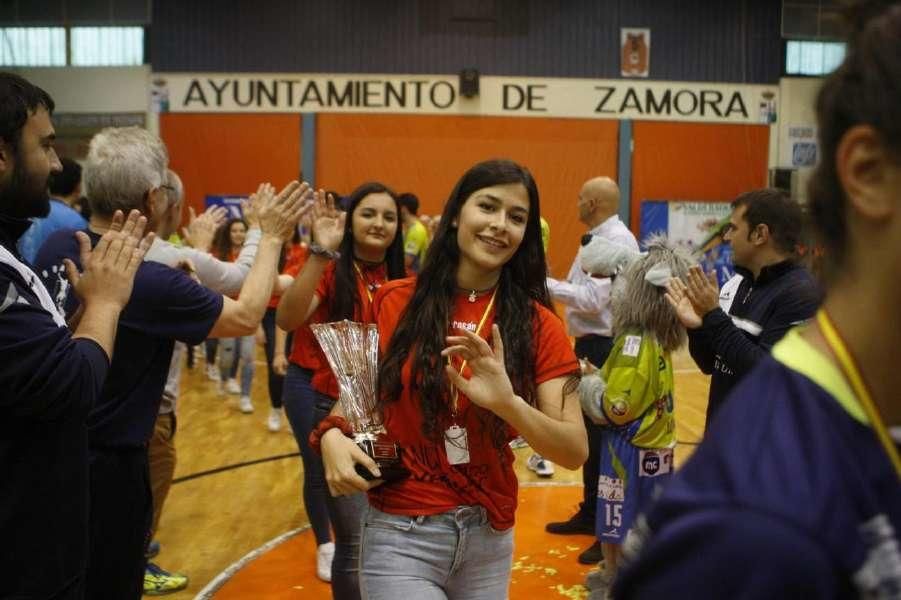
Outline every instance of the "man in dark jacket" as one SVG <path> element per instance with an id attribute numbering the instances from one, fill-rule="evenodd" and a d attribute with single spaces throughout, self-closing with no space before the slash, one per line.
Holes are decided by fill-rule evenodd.
<path id="1" fill-rule="evenodd" d="M 53 146 L 54 132 L 49 116 L 55 105 L 47 93 L 16 75 L 0 73 L 0 391 L 0 538 L 6 546 L 0 564 L 3 598 L 82 599 L 87 546 L 88 492 L 87 429 L 85 419 L 107 376 L 119 314 L 131 294 L 133 278 L 148 244 L 138 245 L 146 221 L 135 211 L 124 226 L 119 212 L 115 225 L 92 252 L 86 235 L 78 237 L 83 271 L 80 278 L 69 263 L 69 278 L 84 307 L 77 327 L 71 333 L 39 277 L 17 252 L 16 242 L 30 225 L 29 217 L 45 217 L 49 209 L 48 177 L 62 168 Z"/>
<path id="2" fill-rule="evenodd" d="M 790 328 L 808 320 L 815 314 L 822 293 L 808 271 L 794 261 L 802 230 L 802 214 L 800 206 L 781 190 L 761 189 L 742 194 L 732 203 L 733 211 L 723 233 L 724 241 L 730 244 L 737 274 L 719 290 L 713 275 L 705 276 L 699 267 L 694 268 L 685 282 L 675 279 L 670 287 L 670 296 L 679 317 L 688 330 L 690 354 L 703 372 L 712 375 L 707 412 L 708 427 L 730 391 L 740 379 L 765 357 Z"/>

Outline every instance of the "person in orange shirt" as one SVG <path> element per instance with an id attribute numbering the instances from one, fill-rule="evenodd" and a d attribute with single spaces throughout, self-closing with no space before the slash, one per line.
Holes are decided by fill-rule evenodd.
<path id="1" fill-rule="evenodd" d="M 360 586 L 368 600 L 407 598 L 494 600 L 507 597 L 512 565 L 514 516 L 517 503 L 517 480 L 509 443 L 519 432 L 538 453 L 572 470 L 582 465 L 589 451 L 578 398 L 579 365 L 561 320 L 554 314 L 546 285 L 546 265 L 540 238 L 538 189 L 528 169 L 505 159 L 478 163 L 462 176 L 447 202 L 427 260 L 418 278 L 391 282 L 382 287 L 372 303 L 372 321 L 378 325 L 381 352 L 379 402 L 388 436 L 399 444 L 409 477 L 389 483 L 365 481 L 355 470 L 357 463 L 379 477 L 377 464 L 341 432 L 347 425 L 338 406 L 311 437 L 320 444 L 329 489 L 336 496 L 367 490 L 370 504 L 365 513 L 360 561 Z"/>
<path id="2" fill-rule="evenodd" d="M 301 452 L 305 468 L 304 498 L 316 503 L 316 491 L 324 495 L 335 536 L 335 545 L 330 548 L 327 523 L 313 524 L 318 543 L 317 572 L 322 579 L 331 579 L 333 598 L 340 600 L 355 600 L 360 597 L 358 577 L 360 518 L 367 500 L 363 494 L 342 498 L 331 498 L 326 493 L 321 458 L 311 452 L 307 439 L 310 432 L 331 410 L 339 394 L 338 386 L 326 359 L 307 324 L 344 320 L 363 321 L 374 294 L 387 281 L 405 276 L 403 240 L 399 225 L 399 208 L 394 193 L 384 185 L 373 182 L 361 185 L 348 196 L 346 214 L 336 209 L 333 196 L 318 191 L 312 222 L 313 243 L 309 246 L 308 257 L 292 284 L 280 300 L 275 320 L 281 329 L 295 332 L 294 341 L 286 383 L 284 400 Z"/>

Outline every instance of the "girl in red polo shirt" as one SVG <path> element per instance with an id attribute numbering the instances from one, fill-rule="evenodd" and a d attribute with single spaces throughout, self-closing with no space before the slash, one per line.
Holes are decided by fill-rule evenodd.
<path id="1" fill-rule="evenodd" d="M 587 441 L 577 393 L 579 366 L 561 322 L 552 311 L 546 284 L 546 267 L 540 236 L 538 191 L 528 170 L 508 160 L 479 163 L 466 172 L 451 194 L 418 279 L 392 282 L 382 287 L 372 303 L 372 317 L 381 333 L 380 403 L 387 433 L 403 448 L 403 464 L 411 473 L 407 479 L 386 484 L 365 481 L 353 469 L 358 462 L 378 476 L 376 464 L 340 431 L 344 425 L 338 410 L 318 431 L 328 484 L 333 495 L 368 490 L 370 504 L 364 520 L 360 568 L 361 587 L 367 599 L 506 599 L 512 563 L 514 514 L 517 502 L 517 481 L 508 442 L 519 432 L 540 455 L 575 470 L 587 457 Z"/>
<path id="2" fill-rule="evenodd" d="M 334 558 L 330 565 L 333 597 L 339 600 L 355 600 L 359 598 L 358 572 L 361 515 L 366 505 L 365 494 L 334 499 L 326 493 L 321 458 L 310 451 L 307 439 L 311 430 L 331 411 L 339 392 L 337 383 L 327 362 L 307 324 L 348 319 L 360 322 L 370 311 L 369 306 L 376 290 L 389 280 L 405 276 L 403 242 L 399 229 L 399 212 L 394 193 L 381 183 L 366 183 L 355 189 L 347 199 L 347 213 L 342 213 L 334 207 L 334 197 L 318 192 L 312 225 L 313 242 L 308 249 L 308 257 L 291 286 L 279 301 L 276 318 L 279 328 L 295 332 L 284 398 L 290 419 L 301 450 L 305 472 L 304 495 L 320 548 L 318 568 L 321 576 L 328 576 L 328 527 L 313 521 L 315 515 L 309 510 L 315 504 L 315 491 L 322 490 L 335 534 Z"/>

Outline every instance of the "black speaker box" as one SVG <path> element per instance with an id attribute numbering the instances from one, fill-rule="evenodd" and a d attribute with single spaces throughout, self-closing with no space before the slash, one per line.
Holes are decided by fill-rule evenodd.
<path id="1" fill-rule="evenodd" d="M 459 93 L 461 97 L 471 98 L 477 96 L 479 93 L 479 73 L 478 69 L 464 69 L 460 71 L 459 80 Z"/>

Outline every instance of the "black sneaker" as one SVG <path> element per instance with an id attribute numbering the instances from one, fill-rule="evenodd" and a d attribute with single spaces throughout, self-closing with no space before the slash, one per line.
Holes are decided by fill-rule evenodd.
<path id="1" fill-rule="evenodd" d="M 601 543 L 596 541 L 593 545 L 581 553 L 578 558 L 578 562 L 581 564 L 590 565 L 597 565 L 603 558 Z"/>
<path id="2" fill-rule="evenodd" d="M 548 523 L 545 528 L 548 533 L 566 535 L 581 534 L 595 536 L 595 523 L 593 518 L 587 516 L 581 512 L 577 512 L 568 521 Z"/>

